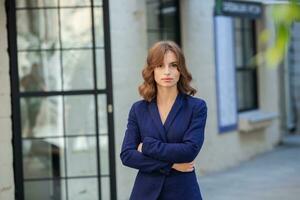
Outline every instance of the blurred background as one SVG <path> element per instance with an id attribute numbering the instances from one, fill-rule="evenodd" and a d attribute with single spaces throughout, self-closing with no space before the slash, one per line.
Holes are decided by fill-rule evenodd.
<path id="1" fill-rule="evenodd" d="M 297 200 L 300 195 L 300 11 L 299 1 L 255 0 L 240 1 L 216 0 L 205 1 L 197 0 L 8 0 L 0 0 L 0 196 L 0 200 L 99 200 L 125 200 L 129 198 L 137 171 L 123 166 L 120 161 L 119 154 L 126 127 L 129 109 L 134 102 L 140 99 L 137 88 L 142 82 L 141 72 L 145 62 L 148 48 L 155 42 L 161 40 L 172 40 L 179 44 L 184 51 L 188 67 L 193 76 L 192 84 L 199 92 L 195 95 L 207 101 L 208 115 L 205 133 L 205 142 L 196 160 L 195 170 L 204 199 L 213 200 L 282 199 Z"/>

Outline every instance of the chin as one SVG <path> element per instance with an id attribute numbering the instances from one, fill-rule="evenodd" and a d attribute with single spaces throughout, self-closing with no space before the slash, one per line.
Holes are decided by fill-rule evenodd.
<path id="1" fill-rule="evenodd" d="M 166 88 L 170 88 L 177 87 L 177 85 L 175 84 L 161 84 L 158 86 Z"/>

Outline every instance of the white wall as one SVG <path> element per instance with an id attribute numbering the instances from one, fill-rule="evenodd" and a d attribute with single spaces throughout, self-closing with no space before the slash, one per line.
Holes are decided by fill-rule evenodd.
<path id="1" fill-rule="evenodd" d="M 7 200 L 14 200 L 14 187 L 13 164 L 12 141 L 11 142 L 12 136 L 11 111 L 10 85 L 9 76 L 9 60 L 7 50 L 8 45 L 7 42 L 6 16 L 4 0 L 0 0 L 0 62 L 0 123 L 1 134 L 0 139 L 0 148 L 1 146 L 0 155 L 0 199 Z"/>

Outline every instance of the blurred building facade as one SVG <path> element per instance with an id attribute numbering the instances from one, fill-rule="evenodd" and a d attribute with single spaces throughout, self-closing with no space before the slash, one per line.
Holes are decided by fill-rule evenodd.
<path id="1" fill-rule="evenodd" d="M 201 176 L 231 167 L 260 153 L 270 150 L 281 141 L 284 133 L 288 132 L 292 114 L 289 77 L 288 62 L 278 68 L 269 69 L 264 66 L 256 66 L 250 59 L 262 48 L 258 42 L 259 32 L 265 28 L 274 30 L 271 15 L 271 1 L 250 1 L 230 2 L 226 5 L 217 4 L 213 1 L 142 0 L 110 1 L 106 0 L 82 1 L 71 0 L 43 1 L 20 0 L 8 1 L 0 0 L 0 115 L 0 127 L 1 131 L 0 144 L 0 199 L 10 200 L 15 199 L 115 199 L 124 200 L 129 198 L 136 171 L 122 166 L 119 158 L 120 150 L 126 126 L 129 109 L 132 103 L 140 99 L 137 88 L 142 82 L 141 71 L 145 63 L 148 48 L 156 41 L 164 39 L 174 40 L 181 46 L 185 54 L 188 66 L 194 78 L 193 85 L 198 91 L 197 96 L 206 100 L 208 107 L 208 116 L 205 135 L 205 142 L 196 161 L 196 170 L 201 188 Z M 294 42 L 295 49 L 299 48 L 299 43 Z"/>
<path id="2" fill-rule="evenodd" d="M 285 100 L 285 105 L 286 117 L 283 119 L 286 119 L 286 129 L 293 133 L 297 133 L 300 129 L 300 100 L 300 71 L 299 67 L 300 63 L 299 57 L 300 53 L 300 22 L 295 22 L 292 27 L 291 31 L 290 42 L 286 58 L 282 68 L 285 70 L 281 73 L 285 75 L 281 79 L 285 81 L 285 86 L 286 86 L 284 90 L 286 99 Z"/>

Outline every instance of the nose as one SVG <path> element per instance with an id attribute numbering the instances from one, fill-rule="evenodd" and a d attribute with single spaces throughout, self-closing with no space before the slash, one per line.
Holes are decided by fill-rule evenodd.
<path id="1" fill-rule="evenodd" d="M 170 74 L 170 70 L 169 66 L 166 66 L 164 69 L 164 73 L 165 75 L 169 75 Z"/>

